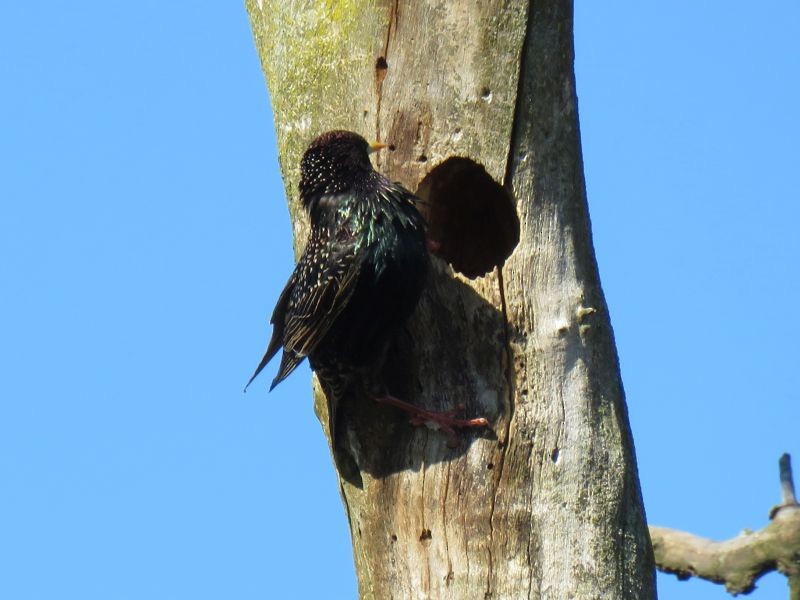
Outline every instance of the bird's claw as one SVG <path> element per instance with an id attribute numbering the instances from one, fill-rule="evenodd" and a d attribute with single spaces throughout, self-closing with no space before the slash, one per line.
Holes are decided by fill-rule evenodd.
<path id="1" fill-rule="evenodd" d="M 441 431 L 447 438 L 449 447 L 453 448 L 459 446 L 459 438 L 455 428 L 480 427 L 489 427 L 488 419 L 481 417 L 469 419 L 456 418 L 456 414 L 463 411 L 465 407 L 462 403 L 455 408 L 444 412 L 435 412 L 420 408 L 389 395 L 375 399 L 380 403 L 390 405 L 410 413 L 410 423 L 415 426 L 425 426 L 432 430 Z"/>

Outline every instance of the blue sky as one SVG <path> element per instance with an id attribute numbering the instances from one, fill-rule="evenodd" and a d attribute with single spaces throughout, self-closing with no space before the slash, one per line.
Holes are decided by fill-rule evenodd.
<path id="1" fill-rule="evenodd" d="M 0 281 L 0 599 L 215 599 L 355 597 L 355 583 L 347 531 L 330 460 L 311 406 L 308 369 L 301 370 L 267 396 L 266 379 L 244 396 L 241 391 L 267 341 L 266 319 L 292 266 L 291 233 L 279 175 L 269 101 L 242 3 L 181 2 L 7 3 L 0 11 Z M 577 74 L 586 174 L 597 256 L 617 338 L 648 519 L 717 539 L 766 524 L 768 509 L 778 500 L 777 457 L 791 451 L 800 470 L 800 323 L 795 308 L 800 293 L 798 220 L 800 5 L 789 0 L 760 3 L 682 0 L 668 3 L 578 2 L 576 17 Z M 659 577 L 661 599 L 728 598 L 719 586 Z M 757 600 L 785 599 L 785 579 L 775 575 L 762 579 Z"/>

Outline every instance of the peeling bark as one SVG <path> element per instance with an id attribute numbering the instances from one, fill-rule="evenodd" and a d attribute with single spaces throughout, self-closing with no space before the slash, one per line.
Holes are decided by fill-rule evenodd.
<path id="1" fill-rule="evenodd" d="M 470 157 L 513 196 L 520 222 L 520 243 L 503 268 L 507 311 L 503 313 L 497 273 L 471 282 L 437 259 L 419 308 L 392 352 L 392 381 L 409 401 L 441 411 L 465 402 L 467 416 L 487 416 L 493 424 L 491 433 L 466 433 L 461 447 L 450 449 L 441 433 L 413 427 L 392 409 L 365 404 L 352 416 L 347 439 L 359 469 L 359 486 L 342 477 L 341 492 L 350 525 L 361 598 L 655 598 L 654 567 L 611 326 L 595 263 L 584 185 L 573 68 L 572 3 L 565 0 L 526 2 L 491 0 L 292 1 L 262 4 L 248 0 L 247 6 L 273 105 L 281 164 L 298 245 L 305 239 L 306 225 L 297 205 L 298 164 L 304 147 L 317 133 L 334 128 L 351 129 L 395 147 L 379 159 L 378 168 L 413 191 L 431 170 L 453 156 Z M 316 406 L 325 425 L 325 404 L 316 388 Z"/>

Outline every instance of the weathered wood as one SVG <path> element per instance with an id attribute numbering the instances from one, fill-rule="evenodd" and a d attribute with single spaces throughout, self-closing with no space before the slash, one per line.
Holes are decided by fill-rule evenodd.
<path id="1" fill-rule="evenodd" d="M 677 575 L 681 579 L 697 577 L 713 582 L 724 584 L 728 592 L 734 595 L 750 593 L 755 587 L 756 581 L 767 572 L 777 571 L 787 576 L 790 590 L 789 600 L 800 600 L 800 505 L 796 499 L 790 456 L 783 453 L 779 463 L 782 502 L 770 510 L 771 523 L 757 532 L 746 530 L 736 537 L 725 541 L 717 542 L 685 532 L 663 527 L 649 526 L 657 567 L 661 571 Z"/>
<path id="2" fill-rule="evenodd" d="M 747 531 L 732 539 L 718 542 L 681 531 L 655 526 L 650 527 L 658 568 L 667 573 L 675 574 L 681 578 L 697 577 L 725 585 L 726 590 L 733 595 L 746 594 L 752 591 L 758 578 L 767 573 L 776 570 L 790 577 L 800 575 L 800 563 L 797 558 L 800 554 L 800 510 L 785 514 L 757 532 Z"/>
<path id="3" fill-rule="evenodd" d="M 505 266 L 508 330 L 504 323 L 496 275 L 473 281 L 457 276 L 439 259 L 419 308 L 393 355 L 408 364 L 394 365 L 407 400 L 440 409 L 466 403 L 468 416 L 488 416 L 495 434 L 465 434 L 461 448 L 449 449 L 441 433 L 411 427 L 390 408 L 369 409 L 369 422 L 354 422 L 347 440 L 360 469 L 360 486 L 343 479 L 342 496 L 350 523 L 361 598 L 655 598 L 654 570 L 612 332 L 594 260 L 583 178 L 573 70 L 572 4 L 564 0 L 533 2 L 489 0 L 301 1 L 246 3 L 272 100 L 282 169 L 299 246 L 305 239 L 305 224 L 295 201 L 299 159 L 306 144 L 321 131 L 343 127 L 392 144 L 395 149 L 379 158 L 378 167 L 413 190 L 431 169 L 453 155 L 475 160 L 516 198 L 522 239 Z"/>

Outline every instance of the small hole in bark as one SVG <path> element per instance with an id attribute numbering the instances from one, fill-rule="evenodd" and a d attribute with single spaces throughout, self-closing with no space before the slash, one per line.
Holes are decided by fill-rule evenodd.
<path id="1" fill-rule="evenodd" d="M 421 542 L 432 539 L 432 534 L 430 529 L 424 529 L 421 534 L 419 540 Z"/>
<path id="2" fill-rule="evenodd" d="M 553 449 L 551 455 L 551 459 L 553 463 L 557 463 L 558 461 L 560 452 L 558 448 L 554 448 L 556 449 Z"/>
<path id="3" fill-rule="evenodd" d="M 422 154 L 417 158 L 417 162 L 423 163 L 427 162 L 428 159 L 426 155 L 424 154 Z"/>
<path id="4" fill-rule="evenodd" d="M 434 168 L 422 181 L 417 190 L 417 195 L 427 201 L 420 208 L 428 223 L 430 239 L 438 244 L 437 254 L 452 265 L 455 270 L 470 278 L 482 276 L 504 263 L 519 241 L 520 226 L 514 202 L 509 192 L 492 179 L 483 166 L 466 157 L 451 157 Z"/>
<path id="5" fill-rule="evenodd" d="M 492 92 L 489 88 L 484 86 L 481 90 L 480 93 L 482 99 L 487 102 L 491 100 L 492 98 Z"/>
<path id="6" fill-rule="evenodd" d="M 488 470 L 492 470 L 494 468 L 494 464 L 490 462 L 490 463 L 487 464 L 487 468 Z"/>
<path id="7" fill-rule="evenodd" d="M 396 150 L 396 146 L 394 144 L 390 144 L 388 147 L 388 150 L 392 152 L 394 152 Z"/>
<path id="8" fill-rule="evenodd" d="M 384 57 L 380 56 L 376 61 L 375 68 L 375 79 L 378 92 L 380 92 L 381 87 L 383 82 L 386 77 L 388 69 L 388 65 Z"/>
<path id="9" fill-rule="evenodd" d="M 398 539 L 397 535 L 393 534 L 391 536 L 391 540 L 392 542 L 396 542 Z"/>

